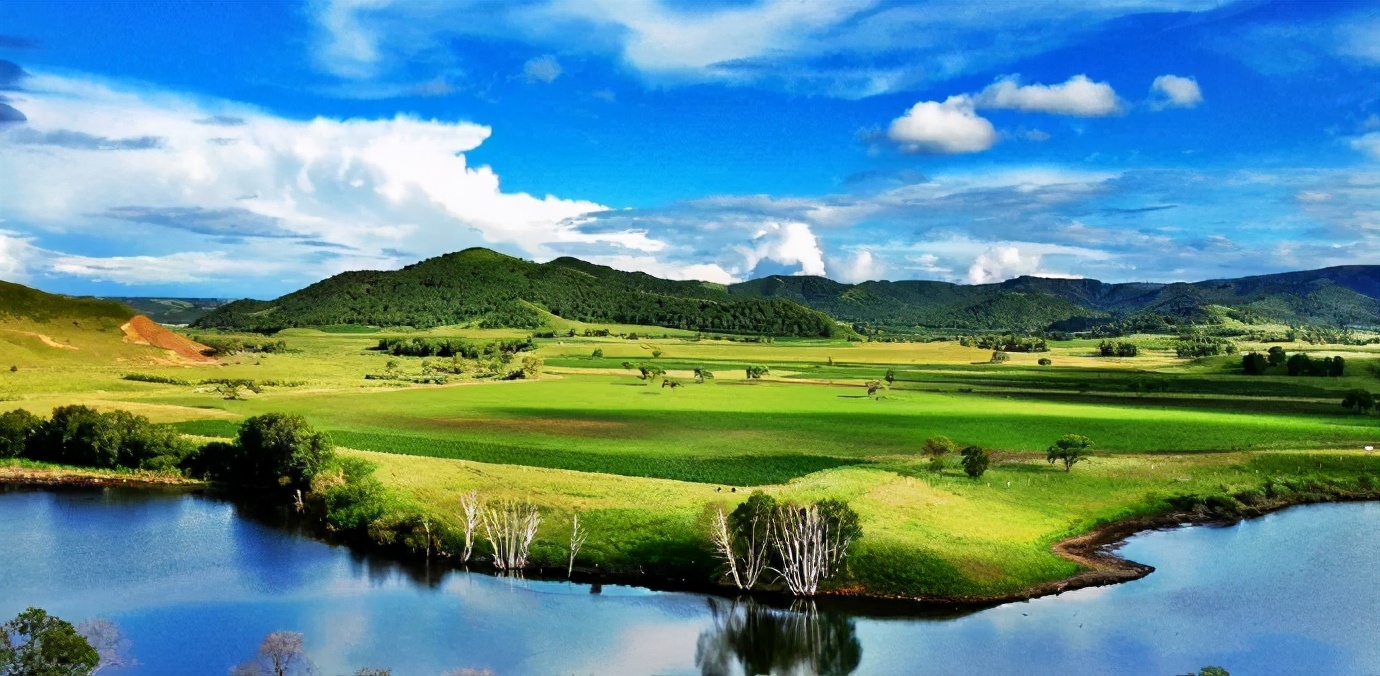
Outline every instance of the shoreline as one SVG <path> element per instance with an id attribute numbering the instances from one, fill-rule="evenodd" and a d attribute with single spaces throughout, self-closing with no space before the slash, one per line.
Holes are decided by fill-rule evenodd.
<path id="1" fill-rule="evenodd" d="M 1156 568 L 1121 557 L 1117 552 L 1129 538 L 1140 534 L 1186 527 L 1229 526 L 1293 507 L 1317 504 L 1380 501 L 1380 489 L 1371 489 L 1338 494 L 1295 496 L 1303 499 L 1276 499 L 1268 503 L 1246 507 L 1235 514 L 1215 514 L 1205 510 L 1172 512 L 1128 517 L 1097 526 L 1087 532 L 1059 540 L 1051 546 L 1052 553 L 1085 568 L 1072 576 L 1037 584 L 1004 594 L 958 596 L 902 596 L 867 593 L 855 587 L 821 592 L 811 600 L 830 609 L 868 616 L 916 616 L 961 615 L 1009 603 L 1020 602 L 1086 588 L 1108 586 L 1141 579 L 1152 573 Z M 0 464 L 0 488 L 15 486 L 43 489 L 60 488 L 205 489 L 214 487 L 206 482 L 153 472 L 128 473 L 56 467 L 27 467 Z M 577 566 L 571 576 L 546 574 L 552 567 L 534 566 L 523 573 L 534 580 L 583 584 L 635 586 L 655 591 L 700 593 L 724 598 L 751 597 L 771 605 L 787 606 L 798 599 L 778 590 L 739 590 L 713 582 L 698 582 L 651 573 L 636 573 Z M 426 559 L 389 546 L 332 532 L 314 521 L 304 524 L 313 539 L 373 555 L 383 555 L 403 565 L 440 565 L 454 571 L 494 575 L 499 572 L 477 561 L 466 565 L 449 558 Z M 272 512 L 286 506 L 248 503 L 252 507 Z"/>

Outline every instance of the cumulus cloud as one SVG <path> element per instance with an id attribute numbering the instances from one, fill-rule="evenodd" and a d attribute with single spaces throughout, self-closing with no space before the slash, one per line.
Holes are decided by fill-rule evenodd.
<path id="1" fill-rule="evenodd" d="M 865 281 L 883 279 L 887 273 L 887 267 L 885 263 L 868 249 L 859 249 L 848 256 L 830 259 L 828 269 L 830 277 L 835 280 L 850 283 L 856 283 Z"/>
<path id="2" fill-rule="evenodd" d="M 1107 252 L 1086 248 L 1044 244 L 1024 243 L 1010 243 L 991 246 L 978 255 L 968 268 L 967 281 L 974 284 L 994 283 L 1026 275 L 1033 276 L 1063 278 L 1076 278 L 1082 276 L 1048 269 L 1043 263 L 1046 255 L 1059 255 L 1077 258 L 1104 260 L 1111 256 Z"/>
<path id="3" fill-rule="evenodd" d="M 1159 76 L 1152 82 L 1151 89 L 1152 96 L 1151 103 L 1152 107 L 1159 109 L 1170 107 L 1192 108 L 1202 102 L 1203 98 L 1198 84 L 1194 78 L 1167 74 Z"/>
<path id="4" fill-rule="evenodd" d="M 1380 160 L 1380 132 L 1371 132 L 1350 140 L 1349 144 L 1351 148 L 1367 155 L 1373 159 Z"/>
<path id="5" fill-rule="evenodd" d="M 36 232 L 83 232 L 96 237 L 110 236 L 109 217 L 129 223 L 119 237 L 155 248 L 183 247 L 182 253 L 206 252 L 207 237 L 303 237 L 353 248 L 376 266 L 400 265 L 383 251 L 406 250 L 429 256 L 470 246 L 500 244 L 515 252 L 543 259 L 553 256 L 552 244 L 564 242 L 606 242 L 645 252 L 659 247 L 639 232 L 586 233 L 574 226 L 570 219 L 607 208 L 592 202 L 502 191 L 498 175 L 489 166 L 471 166 L 464 155 L 486 141 L 491 129 L 475 123 L 420 119 L 402 115 L 390 119 L 290 120 L 233 102 L 198 100 L 168 92 L 125 88 L 82 79 L 39 74 L 31 76 L 15 100 L 30 120 L 21 128 L 0 134 L 0 217 Z M 287 263 L 301 263 L 290 248 L 275 247 L 254 254 Z M 141 234 L 140 227 L 176 228 L 188 234 L 175 237 Z M 306 260 L 294 277 L 311 279 L 326 266 Z M 100 271 L 90 260 L 65 263 L 62 272 Z M 133 279 L 117 272 L 104 272 L 102 279 Z M 141 263 L 164 265 L 162 257 Z"/>
<path id="6" fill-rule="evenodd" d="M 905 151 L 920 154 L 953 154 L 981 152 L 988 149 L 996 142 L 997 134 L 991 122 L 976 114 L 972 99 L 966 96 L 952 96 L 943 102 L 923 101 L 916 104 L 901 117 L 893 120 L 887 132 L 887 137 Z"/>
<path id="7" fill-rule="evenodd" d="M 1021 85 L 1018 77 L 1008 77 L 991 84 L 974 97 L 977 106 L 983 108 L 1008 109 L 1085 117 L 1096 117 L 1114 115 L 1121 111 L 1120 103 L 1114 89 L 1107 82 L 1095 82 L 1085 75 L 1076 75 L 1063 83 L 1054 85 Z"/>
<path id="8" fill-rule="evenodd" d="M 562 74 L 563 70 L 556 58 L 551 55 L 545 55 L 528 60 L 524 65 L 523 70 L 524 78 L 529 82 L 535 82 L 550 83 L 554 81 Z"/>
<path id="9" fill-rule="evenodd" d="M 744 257 L 743 268 L 752 276 L 761 276 L 779 272 L 781 267 L 794 268 L 792 274 L 824 276 L 826 272 L 822 250 L 817 238 L 808 224 L 801 222 L 782 222 L 768 221 L 760 224 L 749 245 L 737 247 Z M 768 262 L 776 265 L 764 266 Z"/>

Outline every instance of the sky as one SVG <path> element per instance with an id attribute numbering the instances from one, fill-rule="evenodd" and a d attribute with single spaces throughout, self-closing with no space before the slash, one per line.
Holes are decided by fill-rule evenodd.
<path id="1" fill-rule="evenodd" d="M 307 2 L 118 3 L 0 1 L 0 278 L 60 293 L 272 298 L 348 269 L 391 269 L 477 245 L 540 262 L 564 255 L 665 277 L 729 283 L 774 274 L 824 275 L 840 281 L 923 279 L 985 284 L 1024 275 L 1097 278 L 1106 281 L 1190 281 L 1350 264 L 1380 264 L 1380 2 L 1129 0 L 452 0 L 326 0 Z"/>

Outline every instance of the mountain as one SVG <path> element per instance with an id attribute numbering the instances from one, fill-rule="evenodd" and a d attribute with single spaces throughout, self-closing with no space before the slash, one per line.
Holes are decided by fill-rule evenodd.
<path id="1" fill-rule="evenodd" d="M 1380 327 L 1380 266 L 1345 266 L 1324 269 L 1189 283 L 1106 283 L 1089 279 L 1061 279 L 1024 276 L 994 284 L 966 285 L 928 281 L 872 281 L 849 285 L 819 277 L 775 276 L 729 286 L 731 296 L 786 299 L 824 312 L 840 320 L 892 330 L 939 329 L 998 331 L 1033 331 L 1051 327 L 1081 328 L 1134 315 L 1172 323 L 1211 321 L 1220 311 L 1246 323 Z"/>
<path id="2" fill-rule="evenodd" d="M 0 281 L 0 359 L 16 368 L 44 363 L 54 359 L 117 359 L 134 362 L 153 361 L 184 363 L 215 361 L 201 354 L 207 348 L 167 329 L 123 304 L 111 300 L 50 294 L 18 284 Z"/>
<path id="3" fill-rule="evenodd" d="M 560 258 L 541 265 L 478 247 L 429 259 L 395 271 L 362 271 L 342 273 L 272 301 L 240 300 L 221 306 L 195 321 L 196 327 L 271 332 L 282 328 L 347 324 L 426 327 L 466 323 L 497 327 L 537 328 L 547 323 L 550 315 L 576 321 L 649 325 L 705 331 L 784 336 L 831 336 L 840 330 L 836 322 L 822 313 L 782 299 L 730 295 L 723 286 L 701 282 L 664 280 L 642 273 L 628 273 L 570 258 Z"/>
<path id="4" fill-rule="evenodd" d="M 104 299 L 115 301 L 127 306 L 161 324 L 174 325 L 188 325 L 228 301 L 221 299 L 197 298 L 132 297 L 108 297 Z"/>

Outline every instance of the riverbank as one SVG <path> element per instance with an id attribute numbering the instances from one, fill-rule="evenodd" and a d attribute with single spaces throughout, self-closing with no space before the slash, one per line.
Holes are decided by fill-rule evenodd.
<path id="1" fill-rule="evenodd" d="M 102 487 L 115 486 L 132 488 L 177 486 L 186 487 L 204 487 L 206 483 L 174 473 L 131 470 L 103 470 L 10 460 L 0 460 L 0 485 L 51 487 Z"/>

